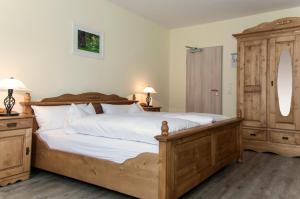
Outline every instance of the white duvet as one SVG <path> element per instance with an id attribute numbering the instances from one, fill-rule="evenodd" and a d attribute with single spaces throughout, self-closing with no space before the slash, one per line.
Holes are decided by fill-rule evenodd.
<path id="1" fill-rule="evenodd" d="M 156 141 L 155 136 L 161 134 L 161 127 L 162 121 L 168 121 L 169 129 L 170 133 L 177 131 L 186 129 L 205 124 L 212 123 L 215 119 L 212 117 L 194 114 L 184 113 L 185 114 L 179 113 L 136 113 L 134 114 L 121 114 L 117 115 L 103 114 L 94 115 L 79 119 L 73 122 L 66 127 L 66 132 L 70 134 L 75 133 L 118 139 L 142 142 L 150 144 L 158 144 L 157 139 Z"/>
<path id="2" fill-rule="evenodd" d="M 159 116 L 154 117 L 149 115 L 119 115 L 97 114 L 99 115 L 90 116 L 80 119 L 75 122 L 71 123 L 66 129 L 66 133 L 75 133 L 86 134 L 94 136 L 100 136 L 110 138 L 126 140 L 134 141 L 143 142 L 151 144 L 157 144 L 157 140 L 153 137 L 160 134 L 162 121 L 167 120 L 170 128 L 170 132 L 178 131 L 184 129 L 194 127 L 198 125 L 197 123 L 175 118 L 170 118 L 170 119 Z"/>

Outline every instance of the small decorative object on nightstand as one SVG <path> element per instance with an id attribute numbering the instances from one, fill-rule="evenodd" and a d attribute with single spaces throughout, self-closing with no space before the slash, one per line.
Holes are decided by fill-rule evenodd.
<path id="1" fill-rule="evenodd" d="M 134 93 L 132 96 L 132 100 L 135 101 L 136 99 L 136 95 Z"/>
<path id="2" fill-rule="evenodd" d="M 28 91 L 28 90 L 24 84 L 19 80 L 12 78 L 8 78 L 10 79 L 4 79 L 0 81 L 0 89 L 3 90 L 7 90 L 8 92 L 8 96 L 4 99 L 4 103 L 6 110 L 6 112 L 4 113 L 0 113 L 0 116 L 18 116 L 19 114 L 20 113 L 12 112 L 12 110 L 15 104 L 15 100 L 13 96 L 13 92 L 14 90 L 19 91 Z"/>
<path id="3" fill-rule="evenodd" d="M 0 117 L 0 186 L 3 186 L 14 183 L 20 180 L 25 180 L 29 178 L 30 172 L 31 150 L 31 139 L 32 133 L 33 115 L 20 115 L 12 117 L 10 116 Z"/>
<path id="4" fill-rule="evenodd" d="M 147 107 L 151 107 L 153 105 L 150 104 L 152 100 L 151 96 L 149 95 L 152 93 L 157 93 L 154 89 L 154 88 L 147 86 L 149 87 L 144 88 L 143 92 L 146 93 L 147 93 L 146 104 L 147 102 Z"/>
<path id="5" fill-rule="evenodd" d="M 142 106 L 144 110 L 144 111 L 151 112 L 160 112 L 161 107 L 149 106 Z"/>

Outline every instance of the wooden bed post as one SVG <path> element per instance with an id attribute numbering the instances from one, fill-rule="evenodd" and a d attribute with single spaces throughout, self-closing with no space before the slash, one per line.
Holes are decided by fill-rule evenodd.
<path id="1" fill-rule="evenodd" d="M 167 121 L 163 121 L 162 123 L 161 130 L 162 131 L 161 134 L 163 136 L 168 136 L 169 132 L 168 122 Z"/>
<path id="2" fill-rule="evenodd" d="M 171 159 L 171 142 L 165 141 L 159 141 L 159 183 L 158 194 L 159 194 L 158 198 L 161 199 L 169 199 L 173 198 L 172 195 L 173 192 L 170 180 L 171 180 L 171 167 L 170 167 L 172 162 Z M 167 120 L 162 122 L 161 131 L 161 136 L 166 137 L 168 137 L 169 133 L 169 128 Z"/>
<path id="3" fill-rule="evenodd" d="M 25 93 L 24 99 L 24 103 L 22 103 L 23 109 L 23 114 L 32 114 L 32 110 L 30 105 L 27 104 L 31 102 L 31 97 L 30 93 Z"/>

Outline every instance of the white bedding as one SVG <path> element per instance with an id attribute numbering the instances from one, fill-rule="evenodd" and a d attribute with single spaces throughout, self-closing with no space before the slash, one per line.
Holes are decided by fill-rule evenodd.
<path id="1" fill-rule="evenodd" d="M 160 134 L 161 130 L 161 122 L 165 120 L 168 121 L 171 133 L 176 131 L 226 119 L 229 119 L 227 117 L 219 115 L 196 113 L 164 113 L 144 112 L 146 113 L 125 114 L 113 115 L 103 114 L 88 116 L 77 120 L 64 129 L 38 131 L 41 138 L 53 149 L 69 152 L 88 156 L 112 161 L 118 163 L 122 163 L 128 159 L 133 158 L 140 154 L 146 152 L 155 153 L 159 152 L 158 141 L 153 137 Z"/>
<path id="2" fill-rule="evenodd" d="M 101 159 L 109 160 L 118 163 L 122 163 L 128 159 L 133 158 L 144 152 L 157 153 L 159 150 L 158 145 L 153 145 L 145 143 L 115 139 L 100 137 L 78 134 L 69 134 L 65 133 L 63 129 L 58 129 L 54 130 L 38 131 L 40 136 L 48 145 L 52 149 L 88 156 Z"/>
<path id="3" fill-rule="evenodd" d="M 156 115 L 156 116 L 145 114 L 120 114 L 116 115 L 106 114 L 97 114 L 99 115 L 90 116 L 79 119 L 72 123 L 66 128 L 66 132 L 73 134 L 85 134 L 93 136 L 98 136 L 110 138 L 128 140 L 133 141 L 144 142 L 150 144 L 158 144 L 155 136 L 161 134 L 161 129 L 162 121 L 168 121 L 169 129 L 170 133 L 181 130 L 194 127 L 200 124 L 186 120 L 175 118 L 167 118 L 162 116 Z"/>
<path id="4" fill-rule="evenodd" d="M 158 144 L 155 138 L 156 135 L 160 135 L 161 131 L 161 127 L 162 121 L 167 121 L 169 128 L 169 133 L 172 134 L 173 132 L 182 130 L 194 127 L 201 125 L 212 123 L 215 118 L 194 113 L 137 113 L 131 114 L 125 113 L 127 114 L 101 114 L 85 117 L 77 120 L 66 127 L 66 132 L 72 134 L 86 134 L 92 136 L 97 136 L 118 139 L 128 140 L 133 141 L 144 142 L 150 144 Z"/>
<path id="5" fill-rule="evenodd" d="M 187 120 L 198 123 L 200 125 L 204 125 L 210 123 L 227 119 L 229 119 L 229 117 L 222 115 L 207 113 L 197 113 L 193 112 L 181 113 L 161 112 L 144 112 L 142 113 L 135 113 L 135 115 L 144 115 L 159 116 L 167 118 L 175 118 Z"/>

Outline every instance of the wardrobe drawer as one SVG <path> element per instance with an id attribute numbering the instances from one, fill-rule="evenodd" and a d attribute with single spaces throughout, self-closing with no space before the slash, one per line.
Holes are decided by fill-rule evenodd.
<path id="1" fill-rule="evenodd" d="M 274 143 L 290 144 L 293 145 L 297 144 L 296 140 L 295 133 L 289 132 L 291 133 L 286 132 L 282 132 L 270 131 L 270 141 Z"/>
<path id="2" fill-rule="evenodd" d="M 254 140 L 261 141 L 266 141 L 267 139 L 267 135 L 266 130 L 258 129 L 253 129 L 243 128 L 243 132 L 242 134 L 244 139 Z"/>

